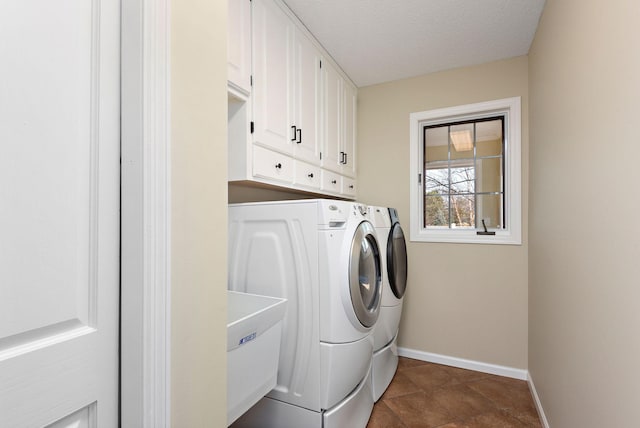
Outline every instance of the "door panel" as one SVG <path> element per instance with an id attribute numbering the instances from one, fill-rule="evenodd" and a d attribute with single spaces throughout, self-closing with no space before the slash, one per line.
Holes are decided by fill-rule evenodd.
<path id="1" fill-rule="evenodd" d="M 117 426 L 117 383 L 119 255 L 119 27 L 120 17 L 119 2 L 86 1 L 10 0 L 2 4 L 0 11 L 0 56 L 4 59 L 0 77 L 3 95 L 0 99 L 0 139 L 3 151 L 0 161 L 0 333 L 0 426 L 44 426 L 58 421 L 56 426 L 66 426 L 86 408 L 87 420 L 106 426 Z"/>
<path id="2" fill-rule="evenodd" d="M 96 426 L 95 421 L 96 412 L 95 409 L 95 403 L 92 404 L 48 426 L 45 428 L 88 428 Z"/>

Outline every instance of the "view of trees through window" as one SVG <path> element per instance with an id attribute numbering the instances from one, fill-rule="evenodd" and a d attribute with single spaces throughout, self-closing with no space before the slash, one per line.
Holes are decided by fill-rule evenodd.
<path id="1" fill-rule="evenodd" d="M 475 199 L 473 193 L 473 187 L 475 179 L 474 169 L 472 166 L 450 168 L 451 175 L 449 179 L 449 168 L 430 169 L 425 171 L 428 201 L 425 217 L 426 224 L 433 226 L 449 226 L 449 220 L 451 215 L 451 222 L 459 227 L 467 227 L 475 225 Z M 445 193 L 441 191 L 449 185 L 449 191 Z"/>
<path id="2" fill-rule="evenodd" d="M 424 227 L 439 228 L 483 228 L 482 220 L 488 228 L 503 228 L 504 182 L 503 178 L 504 160 L 503 117 L 425 127 L 424 132 Z"/>

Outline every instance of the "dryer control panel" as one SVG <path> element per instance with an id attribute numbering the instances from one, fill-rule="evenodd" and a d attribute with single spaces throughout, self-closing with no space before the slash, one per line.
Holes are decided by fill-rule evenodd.
<path id="1" fill-rule="evenodd" d="M 362 204 L 356 204 L 358 203 L 354 204 L 354 209 L 358 211 L 362 216 L 366 217 L 368 213 L 367 206 Z"/>

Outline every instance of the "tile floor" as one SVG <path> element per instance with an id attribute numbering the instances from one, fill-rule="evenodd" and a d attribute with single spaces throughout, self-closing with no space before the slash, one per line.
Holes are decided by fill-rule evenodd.
<path id="1" fill-rule="evenodd" d="M 375 405 L 367 428 L 542 428 L 527 382 L 523 381 L 401 357 L 395 377 L 382 397 Z"/>

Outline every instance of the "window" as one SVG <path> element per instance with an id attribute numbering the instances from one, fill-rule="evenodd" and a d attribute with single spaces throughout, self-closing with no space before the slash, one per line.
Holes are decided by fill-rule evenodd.
<path id="1" fill-rule="evenodd" d="M 410 114 L 411 134 L 411 240 L 429 242 L 491 243 L 521 244 L 520 97 L 415 113 Z"/>
<path id="2" fill-rule="evenodd" d="M 488 227 L 500 229 L 505 227 L 504 214 L 504 182 L 503 178 L 504 150 L 504 116 L 443 124 L 423 126 L 424 184 L 425 199 L 424 204 L 423 228 L 469 228 L 474 229 Z"/>

